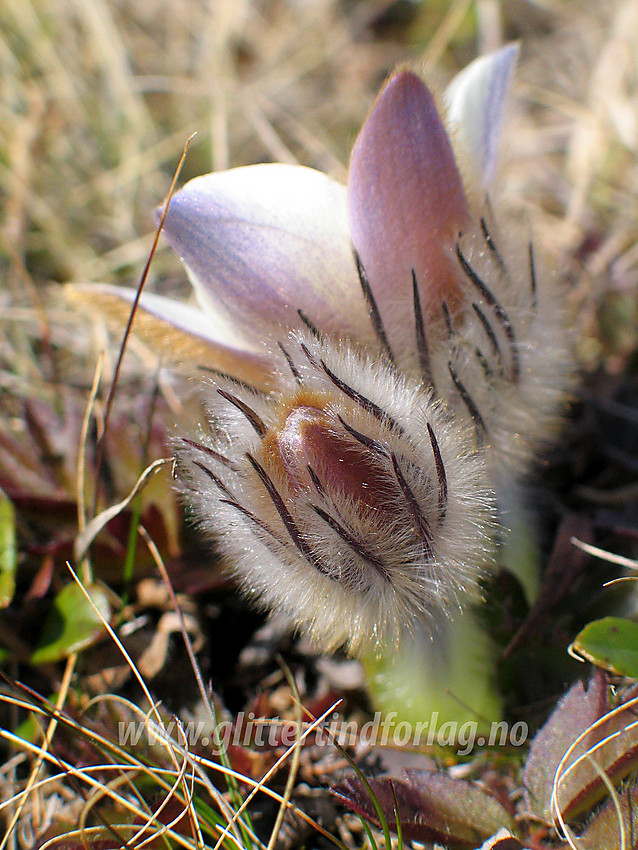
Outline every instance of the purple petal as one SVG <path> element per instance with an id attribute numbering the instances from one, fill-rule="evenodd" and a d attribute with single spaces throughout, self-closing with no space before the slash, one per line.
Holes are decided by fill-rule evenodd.
<path id="1" fill-rule="evenodd" d="M 501 127 L 510 82 L 519 52 L 518 44 L 511 44 L 496 52 L 476 59 L 455 77 L 446 90 L 445 97 L 450 123 L 454 125 L 454 138 L 459 147 L 468 158 L 480 186 L 485 189 L 494 177 L 497 164 Z"/>
<path id="2" fill-rule="evenodd" d="M 356 141 L 351 157 L 348 190 L 349 210 L 353 241 L 366 271 L 392 346 L 403 349 L 408 327 L 414 327 L 412 276 L 413 269 L 419 285 L 421 307 L 425 317 L 434 312 L 440 317 L 442 300 L 453 307 L 458 300 L 461 286 L 457 264 L 453 262 L 453 246 L 458 233 L 466 225 L 469 215 L 465 194 L 450 142 L 431 93 L 419 77 L 408 71 L 401 71 L 392 78 L 377 99 Z"/>
<path id="3" fill-rule="evenodd" d="M 198 308 L 152 293 L 143 293 L 135 319 L 135 328 L 153 347 L 166 352 L 172 361 L 180 363 L 188 362 L 222 371 L 261 387 L 267 387 L 274 381 L 273 364 L 264 352 L 246 347 L 220 326 L 215 326 L 211 319 Z M 126 321 L 136 294 L 135 289 L 106 285 L 92 285 L 83 288 L 94 306 L 107 318 L 111 318 L 122 326 Z"/>
<path id="4" fill-rule="evenodd" d="M 360 338 L 370 333 L 369 322 L 357 279 L 349 234 L 344 186 L 313 169 L 279 164 L 249 166 L 203 176 L 191 181 L 173 197 L 165 225 L 165 236 L 186 264 L 203 310 L 216 314 L 248 339 L 260 339 L 300 325 L 299 309 L 321 330 Z"/>

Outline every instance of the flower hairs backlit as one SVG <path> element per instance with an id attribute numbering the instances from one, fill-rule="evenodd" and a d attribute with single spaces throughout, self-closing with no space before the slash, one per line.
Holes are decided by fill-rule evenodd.
<path id="1" fill-rule="evenodd" d="M 186 488 L 184 501 L 198 522 L 219 541 L 245 591 L 262 606 L 284 611 L 294 624 L 305 627 L 315 642 L 329 649 L 346 643 L 351 652 L 382 642 L 395 641 L 419 619 L 436 632 L 442 617 L 450 615 L 471 597 L 489 553 L 493 502 L 486 471 L 467 431 L 450 426 L 446 411 L 419 385 L 383 363 L 354 353 L 351 348 L 308 334 L 295 333 L 282 344 L 284 359 L 275 390 L 265 393 L 222 375 L 215 377 L 205 394 L 211 425 L 198 440 L 182 438 L 176 444 L 177 471 Z"/>
<path id="2" fill-rule="evenodd" d="M 473 62 L 454 80 L 440 104 L 417 73 L 403 69 L 393 74 L 373 105 L 353 148 L 347 188 L 313 169 L 277 164 L 250 166 L 195 178 L 170 200 L 165 235 L 184 262 L 201 306 L 181 305 L 157 295 L 143 295 L 140 306 L 168 331 L 198 342 L 197 362 L 209 373 L 201 388 L 210 417 L 199 433 L 175 439 L 187 510 L 220 542 L 245 592 L 260 606 L 281 611 L 328 649 L 344 643 L 354 653 L 373 643 L 383 647 L 423 621 L 434 635 L 445 633 L 447 619 L 478 598 L 478 580 L 494 558 L 497 539 L 492 520 L 513 507 L 505 502 L 559 422 L 570 371 L 561 292 L 538 269 L 531 245 L 515 238 L 491 207 L 501 121 L 517 48 L 511 46 Z M 116 299 L 133 300 L 131 291 L 102 287 L 93 290 L 108 310 Z"/>

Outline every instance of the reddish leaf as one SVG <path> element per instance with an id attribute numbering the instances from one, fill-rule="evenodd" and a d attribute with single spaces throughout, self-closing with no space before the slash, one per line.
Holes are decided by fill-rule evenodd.
<path id="1" fill-rule="evenodd" d="M 45 556 L 41 566 L 35 575 L 25 596 L 25 602 L 32 600 L 42 599 L 46 594 L 50 587 L 54 572 L 54 559 L 50 556 Z"/>
<path id="2" fill-rule="evenodd" d="M 23 441 L 19 441 L 7 432 L 0 432 L 0 485 L 12 498 L 15 492 L 45 493 L 50 494 L 55 493 L 57 488 L 50 470 L 40 460 L 39 453 L 32 441 L 25 437 Z"/>
<path id="3" fill-rule="evenodd" d="M 578 839 L 578 847 L 584 850 L 599 850 L 603 848 L 621 847 L 620 822 L 618 811 L 615 802 L 610 799 L 601 808 Z M 617 802 L 621 812 L 627 841 L 627 847 L 636 847 L 636 810 L 638 806 L 638 787 L 627 787 L 618 793 Z"/>
<path id="4" fill-rule="evenodd" d="M 499 832 L 486 841 L 478 850 L 525 850 L 523 844 L 506 830 L 499 830 Z"/>
<path id="5" fill-rule="evenodd" d="M 534 640 L 552 611 L 570 590 L 577 578 L 586 568 L 589 556 L 571 543 L 572 538 L 576 537 L 587 542 L 593 542 L 590 523 L 586 518 L 569 513 L 562 521 L 557 533 L 548 565 L 544 573 L 542 586 L 533 606 L 525 620 L 505 650 L 504 655 L 509 656 L 525 643 Z"/>
<path id="6" fill-rule="evenodd" d="M 64 393 L 63 417 L 59 416 L 53 407 L 35 399 L 28 399 L 25 403 L 25 418 L 29 431 L 38 450 L 37 455 L 43 464 L 52 469 L 59 485 L 70 490 L 74 485 L 77 472 L 77 455 L 79 451 L 82 421 L 84 413 L 84 404 L 80 404 L 80 400 L 69 393 Z"/>
<path id="7" fill-rule="evenodd" d="M 391 829 L 396 830 L 395 797 L 403 836 L 410 840 L 442 843 L 451 850 L 475 848 L 502 827 L 513 828 L 512 820 L 504 807 L 476 784 L 463 780 L 454 780 L 445 773 L 416 770 L 404 772 L 405 780 L 385 778 L 368 780 Z M 373 803 L 362 781 L 355 777 L 332 789 L 333 794 L 349 808 L 380 827 L 380 823 Z"/>
<path id="8" fill-rule="evenodd" d="M 581 682 L 576 683 L 561 700 L 545 725 L 533 739 L 523 778 L 526 794 L 526 802 L 532 813 L 547 823 L 553 823 L 552 792 L 556 772 L 564 755 L 581 734 L 586 733 L 570 755 L 561 772 L 556 794 L 556 801 L 564 818 L 570 819 L 588 810 L 608 792 L 600 776 L 601 768 L 614 781 L 626 776 L 634 767 L 638 759 L 638 729 L 630 727 L 635 721 L 635 714 L 631 708 L 616 715 L 591 731 L 586 731 L 609 711 L 606 676 L 598 670 L 593 676 L 586 691 Z M 567 768 L 598 744 L 596 751 L 587 756 L 567 774 Z"/>
<path id="9" fill-rule="evenodd" d="M 606 678 L 600 675 L 594 675 L 586 691 L 581 682 L 576 682 L 559 702 L 547 722 L 537 734 L 532 742 L 523 777 L 523 782 L 526 793 L 526 802 L 532 813 L 549 823 L 553 822 L 551 803 L 554 776 L 561 760 L 571 744 L 597 720 L 605 713 L 608 707 Z M 581 755 L 592 742 L 584 741 L 577 754 Z"/>

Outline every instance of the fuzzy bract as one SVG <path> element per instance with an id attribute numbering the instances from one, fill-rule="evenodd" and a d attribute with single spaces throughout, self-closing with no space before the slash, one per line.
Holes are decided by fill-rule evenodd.
<path id="1" fill-rule="evenodd" d="M 286 365 L 278 375 L 278 388 L 266 394 L 232 379 L 217 376 L 206 394 L 210 423 L 197 438 L 177 440 L 178 473 L 185 485 L 185 502 L 200 525 L 219 541 L 246 592 L 263 606 L 284 611 L 295 624 L 306 627 L 314 641 L 330 649 L 345 643 L 351 651 L 394 640 L 423 620 L 433 632 L 472 595 L 489 553 L 493 503 L 487 474 L 468 432 L 451 427 L 446 412 L 426 389 L 387 366 L 321 337 L 296 333 L 285 341 Z"/>

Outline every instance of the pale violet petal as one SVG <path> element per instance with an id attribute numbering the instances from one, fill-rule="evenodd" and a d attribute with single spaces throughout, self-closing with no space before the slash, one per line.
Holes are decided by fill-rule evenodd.
<path id="1" fill-rule="evenodd" d="M 263 339 L 289 328 L 301 327 L 300 309 L 318 329 L 367 341 L 371 331 L 354 264 L 347 217 L 345 187 L 320 172 L 305 167 L 280 164 L 268 164 L 243 167 L 194 178 L 172 198 L 164 229 L 167 240 L 184 261 L 203 309 L 218 316 L 248 339 Z"/>
<path id="2" fill-rule="evenodd" d="M 497 164 L 502 120 L 510 82 L 519 52 L 519 44 L 511 44 L 498 51 L 475 59 L 452 80 L 445 93 L 449 121 L 454 130 L 455 141 L 468 159 L 480 186 L 486 189 L 494 177 Z"/>
<path id="3" fill-rule="evenodd" d="M 461 178 L 447 133 L 432 95 L 420 77 L 410 71 L 399 71 L 388 83 L 377 98 L 355 143 L 351 156 L 348 183 L 349 213 L 353 242 L 365 269 L 393 353 L 399 361 L 416 347 L 413 276 L 418 284 L 421 311 L 426 322 L 433 317 L 440 319 L 443 301 L 454 309 L 461 296 L 463 281 L 454 252 L 455 241 L 469 220 L 469 211 Z"/>
<path id="4" fill-rule="evenodd" d="M 135 319 L 134 329 L 155 348 L 167 356 L 172 362 L 222 371 L 257 386 L 267 388 L 274 380 L 274 362 L 262 345 L 252 349 L 238 342 L 233 335 L 228 335 L 219 327 L 215 327 L 208 316 L 199 308 L 153 293 L 142 293 Z M 93 285 L 74 288 L 77 298 L 85 305 L 90 302 L 92 308 L 123 327 L 127 319 L 136 294 L 136 289 L 109 285 Z"/>
<path id="5" fill-rule="evenodd" d="M 212 342 L 218 342 L 221 328 L 215 325 L 210 316 L 199 308 L 155 293 L 143 293 L 140 299 L 139 307 L 146 312 L 193 336 Z M 130 288 L 105 285 L 95 285 L 92 290 L 100 293 L 113 295 L 124 300 L 131 305 L 135 298 L 136 290 Z M 224 343 L 238 344 L 240 340 L 224 335 Z"/>

